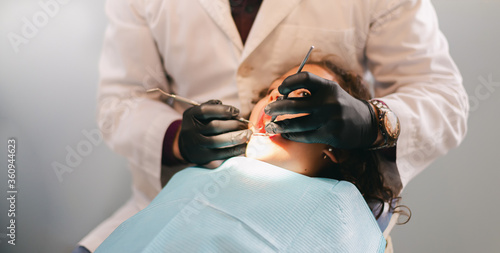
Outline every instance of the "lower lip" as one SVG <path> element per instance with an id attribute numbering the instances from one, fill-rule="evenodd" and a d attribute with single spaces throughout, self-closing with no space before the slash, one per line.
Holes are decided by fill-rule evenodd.
<path id="1" fill-rule="evenodd" d="M 275 134 L 261 133 L 253 133 L 253 136 L 261 136 L 270 137 L 270 138 L 274 136 L 275 136 Z"/>
<path id="2" fill-rule="evenodd" d="M 276 142 L 281 142 L 287 140 L 283 138 L 282 139 L 281 134 L 276 134 L 260 133 L 254 133 L 253 136 L 266 137 L 270 139 L 271 141 Z"/>

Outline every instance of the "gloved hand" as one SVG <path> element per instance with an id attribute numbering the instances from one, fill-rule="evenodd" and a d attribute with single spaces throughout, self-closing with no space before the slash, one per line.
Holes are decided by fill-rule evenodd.
<path id="1" fill-rule="evenodd" d="M 191 163 L 200 164 L 205 164 L 211 161 L 216 160 L 225 159 L 245 153 L 246 144 L 252 133 L 248 128 L 247 124 L 237 120 L 239 113 L 238 109 L 228 105 L 224 105 L 218 100 L 211 100 L 198 106 L 191 107 L 184 112 L 179 137 L 178 144 L 180 153 L 184 160 Z"/>
<path id="2" fill-rule="evenodd" d="M 298 98 L 289 98 L 271 103 L 265 107 L 265 113 L 271 116 L 290 114 L 306 113 L 310 115 L 272 122 L 266 125 L 266 131 L 270 133 L 281 133 L 282 137 L 294 141 L 308 143 L 322 143 L 343 149 L 366 148 L 372 145 L 378 134 L 377 121 L 372 107 L 368 102 L 359 100 L 353 97 L 345 91 L 335 82 L 320 77 L 308 72 L 301 72 L 286 78 L 278 88 L 280 94 L 287 95 L 295 90 L 303 88 L 311 92 L 310 96 Z"/>

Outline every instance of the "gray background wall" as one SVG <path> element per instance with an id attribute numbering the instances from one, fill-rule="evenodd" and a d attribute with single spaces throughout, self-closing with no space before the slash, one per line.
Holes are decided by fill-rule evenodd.
<path id="1" fill-rule="evenodd" d="M 97 64 L 106 21 L 101 0 L 70 0 L 40 24 L 38 31 L 15 51 L 7 37 L 10 32 L 20 34 L 24 17 L 31 19 L 43 11 L 36 0 L 2 0 L 0 6 L 0 110 L 0 252 L 70 252 L 76 242 L 125 201 L 130 193 L 130 178 L 125 160 L 112 152 L 101 142 L 93 142 L 83 134 L 97 129 L 95 119 Z M 396 252 L 499 252 L 500 246 L 500 182 L 500 172 L 498 162 L 500 155 L 500 98 L 500 28 L 500 0 L 434 0 L 443 33 L 449 38 L 451 52 L 464 77 L 464 84 L 471 98 L 471 109 L 468 135 L 462 145 L 437 161 L 409 184 L 403 195 L 404 203 L 412 209 L 413 216 L 409 224 L 396 227 L 393 233 Z M 7 141 L 11 136 L 17 139 L 17 201 L 16 246 L 9 246 L 5 237 L 7 222 Z M 72 172 L 63 174 L 59 181 L 52 164 L 67 164 L 66 155 L 79 148 L 86 152 L 80 161 L 74 160 Z M 484 84 L 490 82 L 489 90 Z"/>

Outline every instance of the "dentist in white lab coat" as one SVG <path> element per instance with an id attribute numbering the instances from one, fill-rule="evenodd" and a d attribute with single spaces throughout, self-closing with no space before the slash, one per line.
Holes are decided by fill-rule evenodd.
<path id="1" fill-rule="evenodd" d="M 165 134 L 173 122 L 179 122 L 187 105 L 172 102 L 156 93 L 145 93 L 146 89 L 158 87 L 162 89 L 200 102 L 216 99 L 240 109 L 240 116 L 248 115 L 259 92 L 292 67 L 298 65 L 311 45 L 316 47 L 311 60 L 318 60 L 328 55 L 336 55 L 344 67 L 372 81 L 375 98 L 385 103 L 399 118 L 401 129 L 395 150 L 397 170 L 386 170 L 387 181 L 399 191 L 434 160 L 458 145 L 464 138 L 468 113 L 468 102 L 460 74 L 449 54 L 447 41 L 439 29 L 435 12 L 430 0 L 263 0 L 244 44 L 232 16 L 229 0 L 107 0 L 106 11 L 109 19 L 100 64 L 98 122 L 107 143 L 113 150 L 128 159 L 133 179 L 133 194 L 130 200 L 112 216 L 87 235 L 79 244 L 92 251 L 123 221 L 147 206 L 162 188 L 160 177 L 164 174 L 172 173 L 188 164 L 162 165 Z"/>

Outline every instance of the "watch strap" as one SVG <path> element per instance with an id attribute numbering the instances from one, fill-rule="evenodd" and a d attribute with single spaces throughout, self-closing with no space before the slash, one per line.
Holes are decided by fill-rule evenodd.
<path id="1" fill-rule="evenodd" d="M 364 100 L 360 100 L 368 106 L 370 112 L 371 118 L 372 131 L 371 135 L 372 137 L 368 143 L 369 143 L 368 146 L 372 145 L 376 140 L 378 136 L 379 129 L 379 125 L 377 116 L 372 105 L 369 101 Z"/>
<path id="2" fill-rule="evenodd" d="M 389 108 L 386 103 L 380 100 L 374 99 L 373 99 L 369 101 L 378 111 L 378 115 L 377 126 L 383 137 L 384 142 L 382 145 L 369 148 L 369 150 L 376 150 L 388 148 L 396 146 L 397 140 L 397 138 L 394 139 L 390 137 L 388 133 L 387 132 L 386 127 L 384 123 L 384 117 L 387 112 L 392 112 Z"/>

